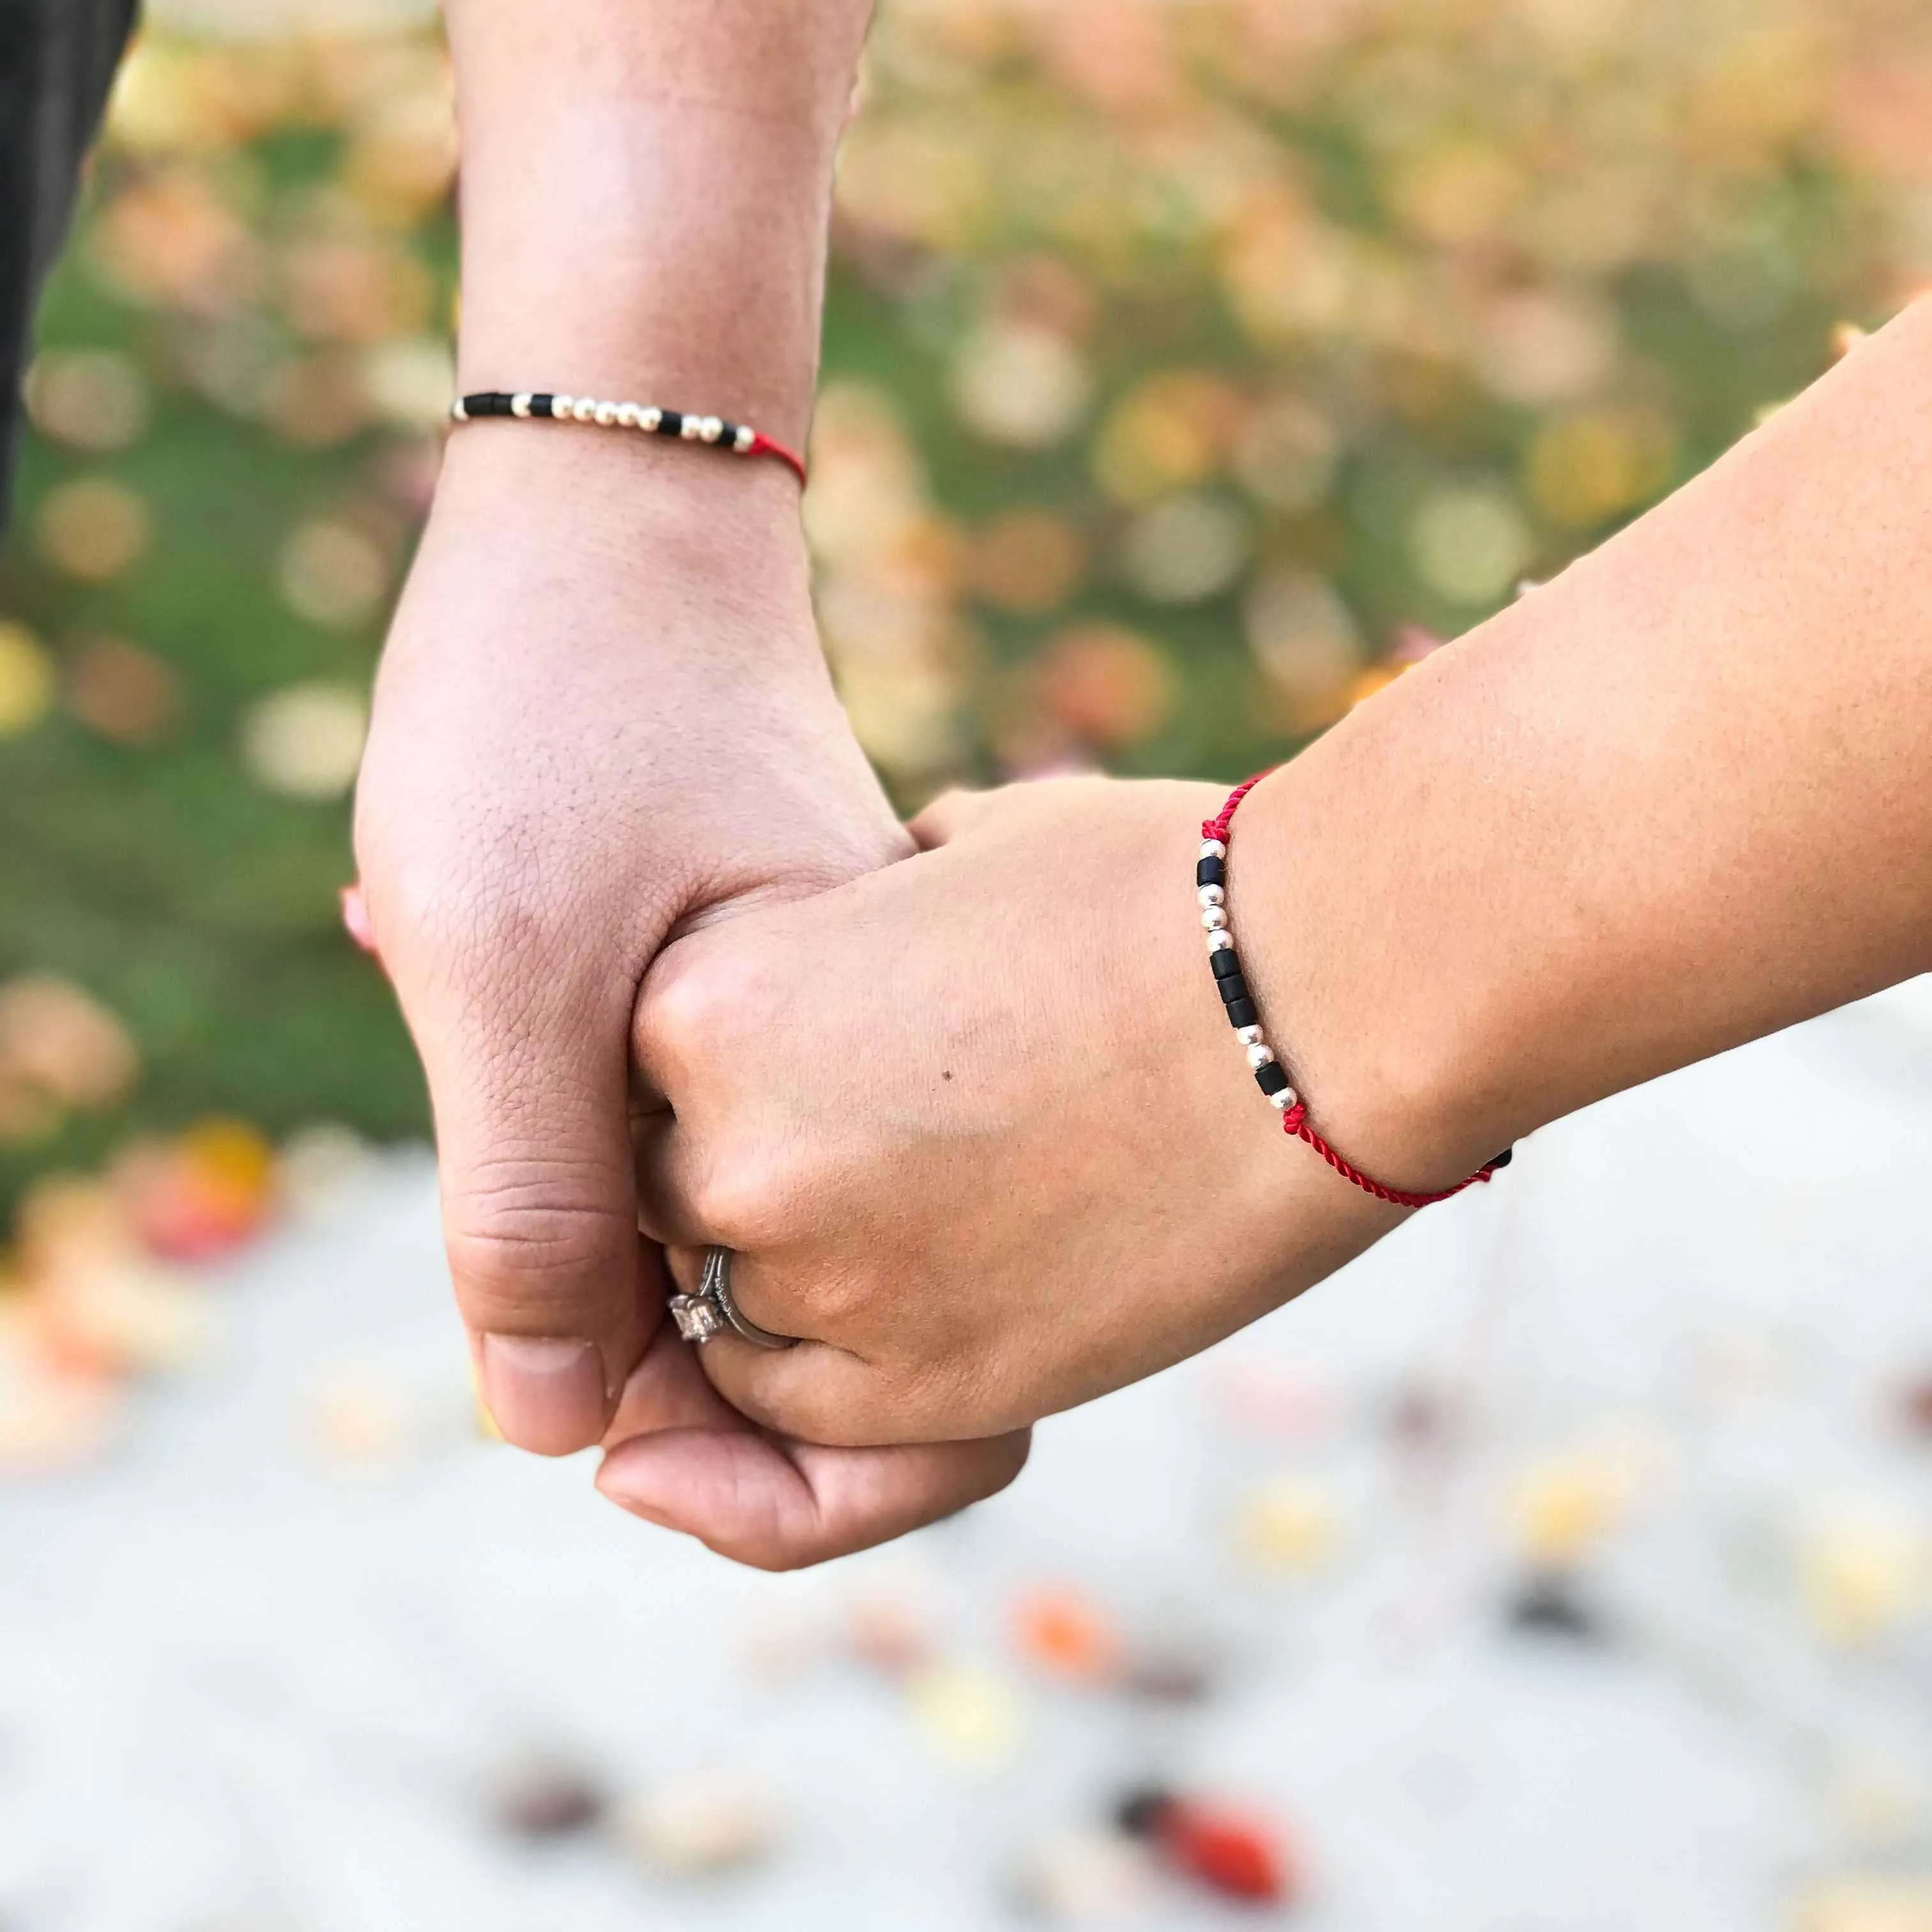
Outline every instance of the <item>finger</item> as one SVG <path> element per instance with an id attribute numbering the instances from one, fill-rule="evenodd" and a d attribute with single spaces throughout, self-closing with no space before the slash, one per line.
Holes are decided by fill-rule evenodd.
<path id="1" fill-rule="evenodd" d="M 965 834 L 992 808 L 997 794 L 988 790 L 955 788 L 938 796 L 913 819 L 908 829 L 921 851 L 932 850 Z"/>
<path id="2" fill-rule="evenodd" d="M 763 1427 L 812 1444 L 851 1448 L 914 1443 L 944 1433 L 964 1433 L 947 1427 L 948 1415 L 891 1390 L 879 1370 L 845 1349 L 808 1339 L 783 1351 L 763 1348 L 727 1332 L 706 1341 L 698 1352 L 700 1365 L 710 1383 L 733 1408 Z"/>
<path id="3" fill-rule="evenodd" d="M 602 1004 L 579 998 L 534 968 L 516 976 L 496 970 L 482 986 L 440 988 L 436 999 L 405 1000 L 425 1060 L 437 1130 L 446 1240 L 458 1301 L 474 1340 L 482 1398 L 507 1440 L 539 1454 L 565 1454 L 596 1444 L 605 1434 L 619 1392 L 644 1352 L 662 1307 L 662 1274 L 639 1238 L 626 1105 L 628 987 Z"/>
<path id="4" fill-rule="evenodd" d="M 665 1270 L 674 1292 L 688 1295 L 698 1294 L 701 1286 L 705 1263 L 709 1251 L 708 1246 L 680 1245 L 662 1250 Z"/>
<path id="5" fill-rule="evenodd" d="M 1006 1487 L 1024 1467 L 1030 1440 L 1026 1432 L 976 1442 L 855 1450 L 781 1445 L 749 1432 L 681 1428 L 626 1442 L 607 1456 L 596 1482 L 606 1496 L 638 1516 L 696 1538 L 718 1554 L 763 1570 L 795 1569 L 864 1550 L 950 1515 Z"/>
<path id="6" fill-rule="evenodd" d="M 669 1112 L 650 1114 L 633 1120 L 632 1130 L 633 1172 L 639 1227 L 654 1241 L 680 1258 L 700 1252 L 714 1238 L 694 1206 L 706 1178 L 696 1137 Z M 679 1274 L 685 1292 L 694 1292 L 686 1275 Z"/>
<path id="7" fill-rule="evenodd" d="M 956 788 L 941 794 L 916 816 L 908 829 L 921 852 L 929 851 L 970 835 L 984 835 L 999 824 L 1022 824 L 1032 815 L 1051 808 L 1073 791 L 1090 789 L 1108 782 L 1088 775 L 1071 775 L 1013 782 L 989 790 Z"/>
<path id="8" fill-rule="evenodd" d="M 751 1426 L 722 1399 L 705 1376 L 694 1349 L 683 1342 L 668 1322 L 662 1324 L 625 1385 L 602 1446 L 610 1450 L 634 1438 L 676 1429 L 746 1430 Z"/>
<path id="9" fill-rule="evenodd" d="M 826 1298 L 800 1289 L 799 1270 L 792 1270 L 783 1290 L 766 1278 L 769 1272 L 754 1256 L 734 1251 L 730 1256 L 729 1299 L 732 1306 L 753 1326 L 787 1340 L 836 1340 L 836 1324 L 825 1304 Z M 674 1246 L 664 1250 L 664 1261 L 676 1292 L 690 1296 L 701 1293 L 706 1259 L 712 1250 L 709 1246 Z"/>
<path id="10" fill-rule="evenodd" d="M 358 883 L 343 888 L 340 896 L 340 908 L 344 926 L 353 941 L 362 951 L 380 960 L 380 954 L 362 888 Z"/>

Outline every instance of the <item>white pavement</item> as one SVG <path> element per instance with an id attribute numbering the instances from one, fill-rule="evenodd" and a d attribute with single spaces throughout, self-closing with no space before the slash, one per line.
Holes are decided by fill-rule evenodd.
<path id="1" fill-rule="evenodd" d="M 478 1440 L 438 1250 L 431 1173 L 421 1156 L 388 1160 L 332 1210 L 251 1256 L 225 1297 L 216 1359 L 148 1396 L 123 1453 L 93 1474 L 0 1490 L 0 1927 L 6 1932 L 596 1932 L 655 1925 L 778 1932 L 962 1932 L 1012 1923 L 1006 1874 L 1042 1832 L 1097 1819 L 1122 1784 L 1150 1772 L 1256 1799 L 1289 1820 L 1312 1874 L 1296 1924 L 1326 1932 L 1790 1932 L 1811 1888 L 1845 1872 L 1932 1872 L 1932 1451 L 1897 1425 L 1892 1392 L 1932 1370 L 1932 982 L 1922 982 L 1616 1100 L 1533 1138 L 1497 1185 L 1424 1215 L 1327 1286 L 1202 1360 L 1042 1430 L 1034 1466 L 1008 1496 L 898 1548 L 797 1578 L 754 1576 L 620 1515 L 592 1493 L 587 1464 L 544 1465 Z M 788 1825 L 770 1863 L 728 1880 L 673 1881 L 638 1870 L 596 1839 L 535 1852 L 492 1824 L 490 1780 L 533 1753 L 589 1765 L 620 1790 L 716 1771 L 758 1782 Z M 1220 1695 L 1178 1712 L 1042 1681 L 1007 1643 L 1014 1594 L 1047 1580 L 1074 1584 L 1134 1624 L 1214 1642 L 1232 1660 Z M 1522 1567 L 1509 1517 L 1511 1486 L 1553 1456 L 1630 1472 L 1630 1506 L 1577 1582 L 1617 1633 L 1603 1646 L 1510 1634 L 1502 1609 Z M 884 1594 L 930 1615 L 948 1663 L 920 1704 L 850 1661 L 812 1661 L 854 1598 Z M 1334 1556 L 1302 1576 L 1258 1572 L 1230 1533 L 1246 1498 L 1286 1476 L 1300 1507 L 1336 1525 Z M 1460 1390 L 1474 1426 L 1438 1453 L 1396 1448 L 1387 1418 L 1405 1389 Z M 1817 1634 L 1806 1586 L 1873 1611 L 1872 1641 L 1835 1649 Z M 1231 1915 L 1174 1888 L 1146 1900 L 1143 1925 L 1221 1925 Z M 754 1668 L 791 1632 L 798 1668 Z"/>

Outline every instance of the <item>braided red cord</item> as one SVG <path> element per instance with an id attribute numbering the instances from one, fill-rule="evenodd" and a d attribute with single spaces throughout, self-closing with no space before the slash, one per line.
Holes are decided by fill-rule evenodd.
<path id="1" fill-rule="evenodd" d="M 761 432 L 758 432 L 745 453 L 748 455 L 769 455 L 778 458 L 795 472 L 802 486 L 808 483 L 807 466 L 802 457 L 788 447 Z"/>
<path id="2" fill-rule="evenodd" d="M 1413 1192 L 1388 1187 L 1356 1168 L 1320 1136 L 1309 1123 L 1306 1104 L 1300 1101 L 1282 1115 L 1284 1132 L 1308 1144 L 1343 1179 L 1382 1201 L 1403 1208 L 1420 1208 L 1450 1199 L 1478 1183 L 1486 1183 L 1492 1179 L 1498 1162 L 1492 1161 L 1465 1180 L 1444 1190 L 1426 1192 Z M 1232 793 L 1216 817 L 1202 821 L 1203 839 L 1214 839 L 1228 845 L 1231 823 L 1242 801 L 1269 773 L 1264 771 L 1246 781 Z"/>
<path id="3" fill-rule="evenodd" d="M 1228 797 L 1217 818 L 1202 822 L 1202 831 L 1204 839 L 1216 839 L 1226 844 L 1232 818 L 1242 801 L 1270 772 L 1258 773 L 1236 788 Z"/>

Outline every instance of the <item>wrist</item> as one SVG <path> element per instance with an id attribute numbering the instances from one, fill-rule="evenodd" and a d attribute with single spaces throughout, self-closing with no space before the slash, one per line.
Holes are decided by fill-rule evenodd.
<path id="1" fill-rule="evenodd" d="M 490 530 L 517 544 L 541 543 L 563 559 L 602 559 L 620 568 L 628 593 L 647 604 L 654 584 L 706 578 L 725 593 L 736 586 L 788 596 L 808 610 L 808 572 L 796 477 L 781 462 L 736 457 L 709 447 L 590 424 L 494 418 L 463 424 L 448 436 L 434 497 L 432 528 L 474 534 Z"/>
<path id="2" fill-rule="evenodd" d="M 466 102 L 464 121 L 478 130 L 466 147 L 461 195 L 464 296 L 459 373 L 464 388 L 538 388 L 625 398 L 730 418 L 796 446 L 806 434 L 816 375 L 837 120 L 686 101 L 589 98 L 496 124 L 488 102 Z"/>
<path id="3" fill-rule="evenodd" d="M 826 682 L 812 608 L 796 479 L 781 466 L 587 425 L 496 420 L 464 425 L 450 436 L 428 523 L 390 635 L 385 674 L 393 682 L 408 663 L 446 664 L 452 652 L 476 674 L 483 654 L 502 662 L 542 662 L 566 679 L 608 674 L 624 680 L 690 673 L 719 688 L 818 689 Z"/>
<path id="4" fill-rule="evenodd" d="M 1352 826 L 1335 797 L 1317 791 L 1329 778 L 1312 759 L 1274 773 L 1244 802 L 1229 839 L 1229 907 L 1241 940 L 1240 963 L 1269 1041 L 1289 1072 L 1312 1131 L 1348 1163 L 1386 1188 L 1423 1195 L 1455 1188 L 1502 1151 L 1532 1123 L 1511 1120 L 1495 1094 L 1472 1091 L 1456 1000 L 1432 975 L 1428 949 L 1403 929 L 1400 908 L 1365 884 L 1390 873 L 1352 842 Z"/>

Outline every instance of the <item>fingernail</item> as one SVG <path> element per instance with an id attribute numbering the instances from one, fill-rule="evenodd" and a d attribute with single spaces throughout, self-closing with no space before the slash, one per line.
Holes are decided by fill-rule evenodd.
<path id="1" fill-rule="evenodd" d="M 539 1454 L 564 1455 L 587 1448 L 598 1440 L 605 1427 L 607 1402 L 602 1358 L 594 1345 L 578 1340 L 485 1334 L 482 1341 L 480 1374 L 483 1400 L 505 1438 L 518 1446 Z"/>

